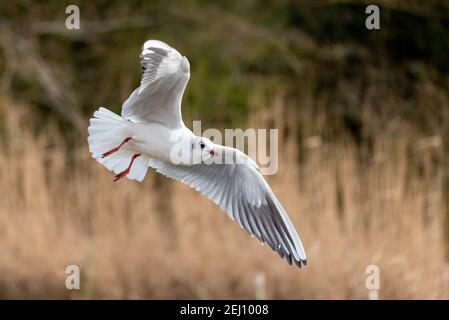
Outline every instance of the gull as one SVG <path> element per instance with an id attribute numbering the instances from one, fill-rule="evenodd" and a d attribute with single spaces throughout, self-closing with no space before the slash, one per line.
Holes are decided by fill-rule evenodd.
<path id="1" fill-rule="evenodd" d="M 140 86 L 134 90 L 123 104 L 120 116 L 103 107 L 94 112 L 88 128 L 88 146 L 93 158 L 109 170 L 115 173 L 114 182 L 126 176 L 130 180 L 143 181 L 149 167 L 167 177 L 178 180 L 199 192 L 211 200 L 243 229 L 276 252 L 290 264 L 294 263 L 299 267 L 307 263 L 306 256 L 302 243 L 290 219 L 268 184 L 260 173 L 256 162 L 238 149 L 216 144 L 204 137 L 197 136 L 183 123 L 181 109 L 182 97 L 190 77 L 190 65 L 188 59 L 166 43 L 156 40 L 148 40 L 143 45 L 140 56 L 142 75 Z"/>

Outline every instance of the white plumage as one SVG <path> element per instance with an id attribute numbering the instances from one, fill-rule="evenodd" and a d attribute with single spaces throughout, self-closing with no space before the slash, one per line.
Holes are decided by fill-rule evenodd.
<path id="1" fill-rule="evenodd" d="M 92 157 L 115 174 L 116 180 L 126 176 L 130 180 L 143 181 L 149 166 L 166 176 L 180 181 L 190 186 L 213 201 L 245 230 L 259 239 L 262 243 L 266 243 L 276 252 L 290 263 L 294 262 L 299 266 L 306 263 L 306 256 L 301 242 L 288 216 L 271 189 L 260 173 L 255 162 L 239 150 L 215 144 L 205 138 L 196 136 L 183 123 L 181 113 L 181 100 L 190 76 L 190 66 L 188 60 L 177 51 L 161 41 L 149 40 L 144 43 L 140 57 L 142 69 L 142 79 L 140 85 L 123 104 L 121 117 L 104 108 L 99 108 L 90 121 L 88 143 Z M 178 161 L 176 157 L 180 151 L 188 157 Z"/>

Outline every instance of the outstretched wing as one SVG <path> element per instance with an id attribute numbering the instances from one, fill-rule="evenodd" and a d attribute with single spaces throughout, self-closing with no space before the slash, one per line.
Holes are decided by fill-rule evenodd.
<path id="1" fill-rule="evenodd" d="M 149 40 L 144 43 L 141 53 L 140 59 L 142 70 L 142 77 L 140 85 L 130 96 L 124 103 L 122 107 L 122 116 L 127 119 L 137 122 L 158 122 L 172 128 L 178 127 L 182 124 L 181 105 L 182 97 L 190 76 L 190 67 L 187 58 L 182 56 L 177 50 L 158 40 Z"/>
<path id="2" fill-rule="evenodd" d="M 149 165 L 158 172 L 166 176 L 183 182 L 209 198 L 215 203 L 243 228 L 252 235 L 256 236 L 262 243 L 266 243 L 291 265 L 293 260 L 299 267 L 306 264 L 306 255 L 301 242 L 288 216 L 271 189 L 251 161 L 244 161 L 228 164 L 199 164 L 188 166 L 178 165 L 157 160 L 150 160 Z M 235 149 L 216 146 L 215 151 L 219 156 L 226 152 L 238 153 L 237 156 L 249 158 L 241 152 Z"/>

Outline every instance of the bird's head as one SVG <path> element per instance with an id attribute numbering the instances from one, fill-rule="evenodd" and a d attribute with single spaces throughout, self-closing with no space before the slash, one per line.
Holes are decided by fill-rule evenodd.
<path id="1" fill-rule="evenodd" d="M 192 142 L 192 155 L 194 163 L 197 163 L 202 162 L 214 156 L 215 156 L 214 143 L 210 140 L 206 138 L 202 137 L 195 137 Z"/>

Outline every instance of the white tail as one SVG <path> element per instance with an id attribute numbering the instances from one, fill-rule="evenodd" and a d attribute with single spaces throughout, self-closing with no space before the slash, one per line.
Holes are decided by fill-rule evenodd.
<path id="1" fill-rule="evenodd" d="M 105 108 L 100 107 L 94 114 L 90 121 L 90 125 L 88 129 L 88 146 L 93 158 L 115 174 L 119 174 L 128 168 L 136 152 L 133 148 L 132 138 L 129 142 L 124 143 L 118 150 L 104 157 L 104 154 L 120 145 L 126 139 L 132 136 L 131 125 L 133 123 L 127 120 Z M 142 181 L 146 174 L 148 167 L 148 160 L 143 154 L 134 159 L 130 170 L 126 177 L 132 180 Z"/>

